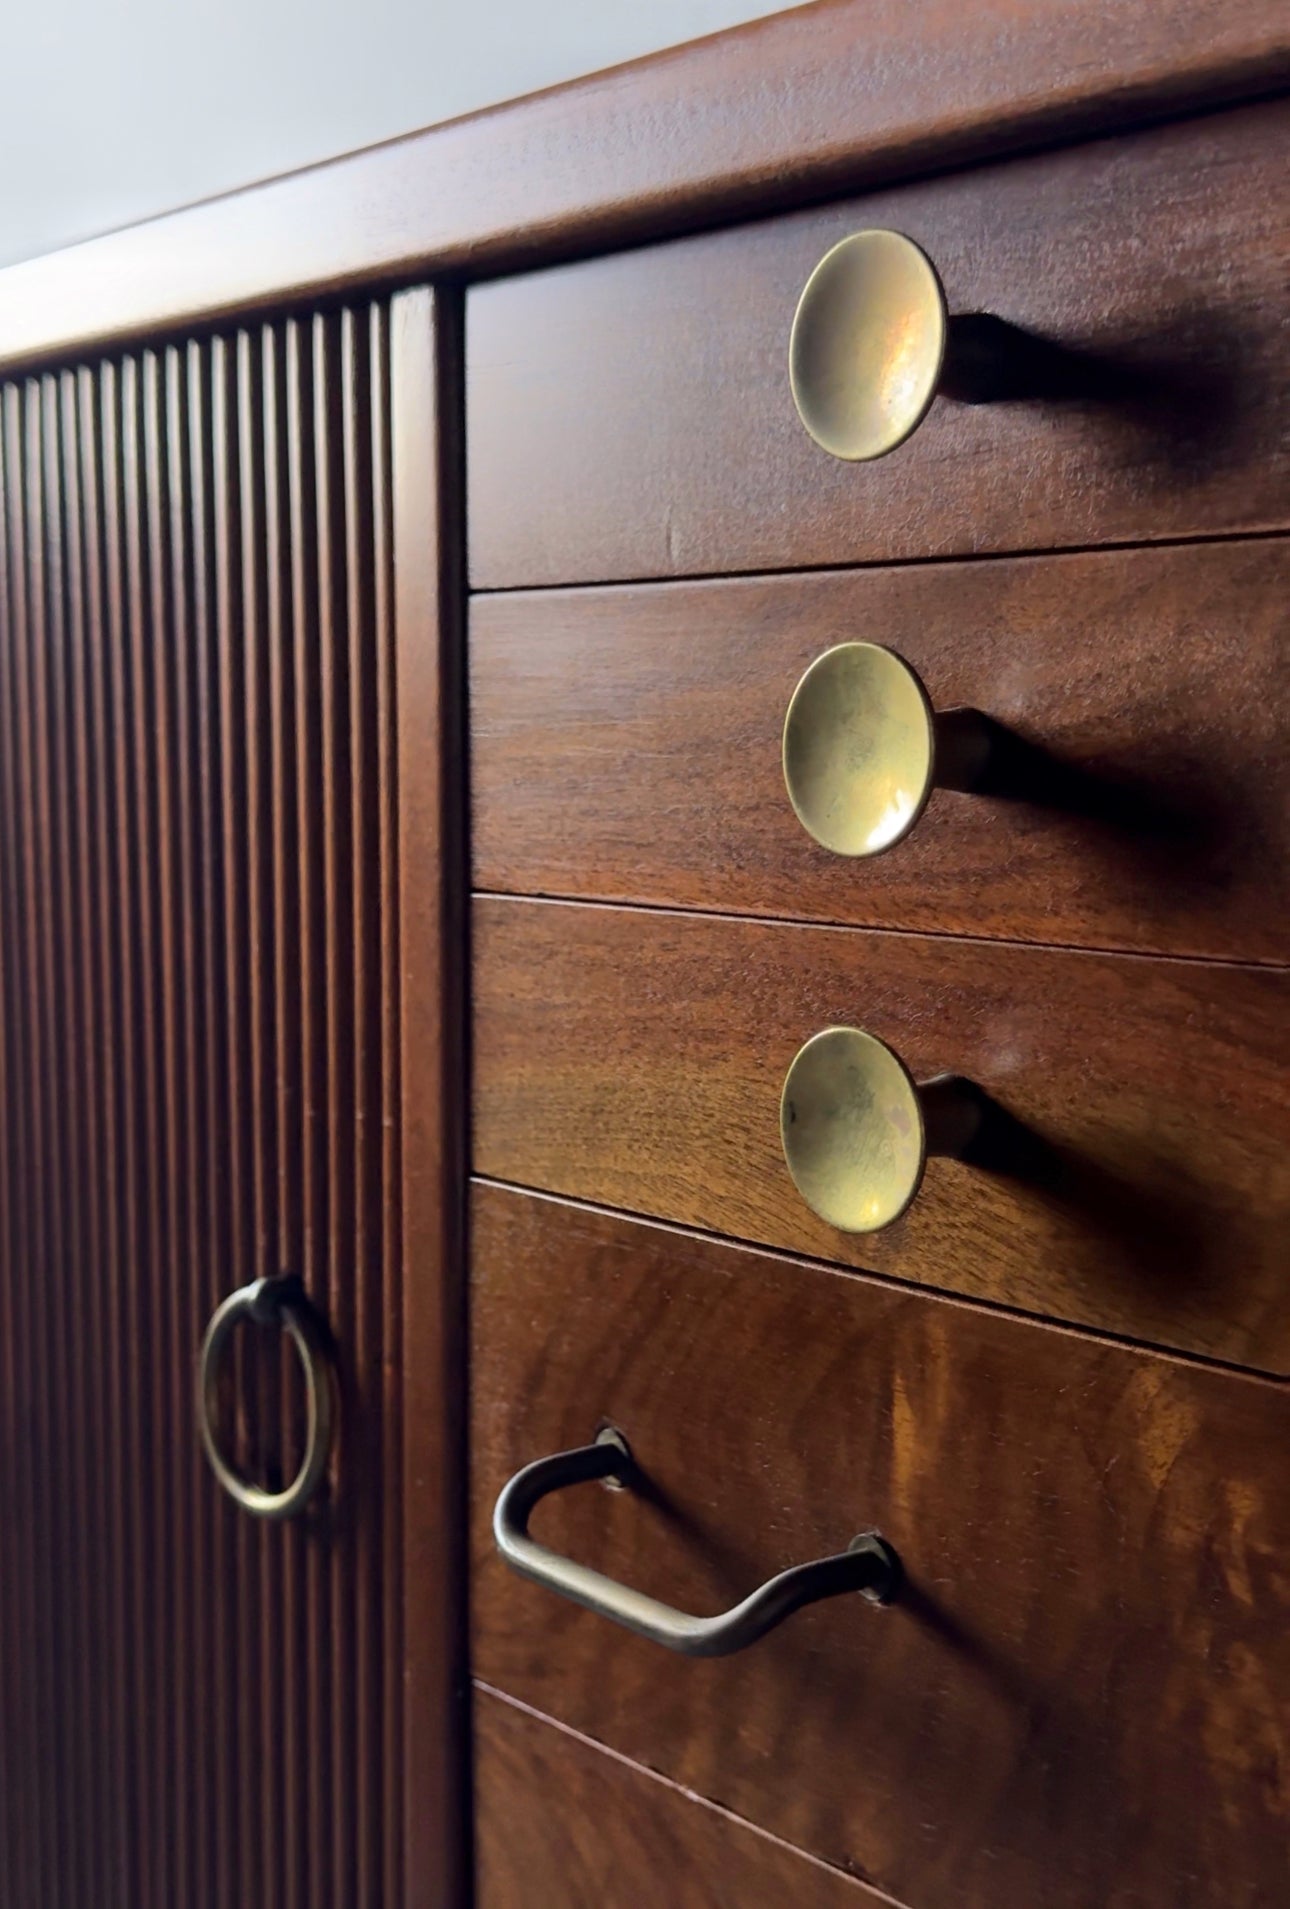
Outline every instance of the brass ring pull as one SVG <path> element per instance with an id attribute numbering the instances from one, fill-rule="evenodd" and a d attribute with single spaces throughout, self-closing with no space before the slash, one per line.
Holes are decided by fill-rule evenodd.
<path id="1" fill-rule="evenodd" d="M 637 1469 L 626 1441 L 617 1432 L 605 1431 L 590 1445 L 538 1460 L 518 1472 L 502 1490 L 494 1510 L 493 1531 L 501 1556 L 519 1574 L 667 1649 L 692 1657 L 726 1656 L 750 1646 L 800 1608 L 830 1597 L 857 1592 L 876 1604 L 889 1602 L 899 1586 L 900 1566 L 896 1554 L 877 1533 L 862 1533 L 843 1553 L 782 1571 L 726 1613 L 704 1619 L 679 1611 L 551 1550 L 528 1536 L 528 1520 L 542 1498 L 574 1485 L 599 1479 L 630 1486 Z"/>
<path id="2" fill-rule="evenodd" d="M 928 1154 L 961 1154 L 978 1132 L 986 1103 L 981 1091 L 966 1080 L 945 1074 L 918 1085 L 895 1052 L 878 1038 L 857 1028 L 833 1027 L 816 1034 L 798 1051 L 785 1077 L 780 1110 L 781 1142 L 790 1175 L 806 1203 L 823 1219 L 843 1232 L 875 1232 L 899 1219 L 917 1195 Z"/>
<path id="3" fill-rule="evenodd" d="M 205 1453 L 220 1484 L 244 1510 L 260 1518 L 279 1521 L 302 1513 L 326 1472 L 331 1450 L 335 1418 L 335 1371 L 325 1329 L 303 1292 L 299 1278 L 289 1275 L 258 1280 L 230 1294 L 215 1311 L 205 1332 L 199 1359 L 198 1390 L 199 1428 Z M 236 1324 L 245 1319 L 287 1330 L 303 1367 L 306 1391 L 306 1449 L 298 1473 L 284 1489 L 274 1493 L 245 1480 L 235 1471 L 220 1448 L 217 1437 L 219 1368 Z"/>
<path id="4" fill-rule="evenodd" d="M 848 857 L 874 856 L 902 841 L 918 821 L 935 786 L 967 790 L 977 785 L 991 755 L 992 725 L 978 711 L 966 708 L 935 712 L 918 672 L 891 649 L 857 640 L 839 645 L 818 656 L 799 681 L 787 709 L 782 745 L 784 781 L 794 812 L 808 833 L 825 848 Z"/>
<path id="5" fill-rule="evenodd" d="M 927 415 L 941 381 L 950 329 L 945 294 L 934 265 L 918 245 L 894 230 L 865 230 L 841 240 L 819 261 L 801 294 L 792 326 L 789 357 L 790 387 L 802 424 L 822 449 L 845 461 L 866 461 L 883 456 L 902 445 Z"/>

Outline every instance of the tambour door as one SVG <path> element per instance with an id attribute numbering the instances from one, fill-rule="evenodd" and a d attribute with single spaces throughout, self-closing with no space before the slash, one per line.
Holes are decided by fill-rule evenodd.
<path id="1" fill-rule="evenodd" d="M 398 1389 L 401 1290 L 392 337 L 429 332 L 425 293 L 238 328 L 4 384 L 0 537 L 0 953 L 3 968 L 0 1295 L 4 1566 L 0 1573 L 0 1899 L 9 1904 L 171 1909 L 175 1905 L 390 1905 L 402 1899 Z M 324 1417 L 308 1504 L 235 1504 L 203 1456 L 195 1406 L 196 1354 L 214 1310 L 239 1288 L 284 1274 L 299 1282 L 285 1311 L 276 1285 L 218 1348 L 203 1406 L 229 1479 L 280 1495 L 305 1461 L 311 1403 Z"/>

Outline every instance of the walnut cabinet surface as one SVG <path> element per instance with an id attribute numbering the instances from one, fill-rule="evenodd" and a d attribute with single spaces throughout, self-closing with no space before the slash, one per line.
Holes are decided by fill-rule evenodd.
<path id="1" fill-rule="evenodd" d="M 471 855 L 477 889 L 1071 945 L 1281 963 L 1290 939 L 1290 759 L 1284 746 L 1290 681 L 1285 541 L 1257 538 L 1045 558 L 872 568 L 694 583 L 476 595 L 470 609 Z M 886 854 L 850 862 L 817 846 L 798 823 L 785 796 L 780 736 L 796 679 L 821 652 L 856 639 L 889 645 L 917 668 L 938 708 L 975 707 L 1006 732 L 996 780 L 978 793 L 939 792 L 909 838 Z"/>
<path id="2" fill-rule="evenodd" d="M 1285 1640 L 1290 1493 L 1283 1468 L 1284 1396 L 1279 1388 L 803 1264 L 483 1184 L 472 1195 L 473 1661 L 482 1681 L 905 1902 L 941 1905 L 1274 1903 L 1290 1884 L 1281 1778 L 1290 1688 L 1290 1647 Z M 775 1569 L 837 1548 L 872 1525 L 896 1546 L 908 1577 L 904 1594 L 884 1610 L 851 1595 L 806 1610 L 744 1655 L 706 1664 L 673 1657 L 509 1575 L 492 1550 L 487 1482 L 539 1452 L 582 1443 L 603 1419 L 621 1428 L 643 1468 L 648 1490 L 612 1493 L 587 1485 L 538 1511 L 542 1540 L 687 1610 L 720 1610 Z M 491 1704 L 483 1749 L 485 1794 L 503 1780 L 491 1765 L 518 1723 Z M 505 1831 L 486 1817 L 484 1868 L 504 1867 Z M 516 1756 L 507 1785 L 519 1801 L 528 1787 Z"/>
<path id="3" fill-rule="evenodd" d="M 36 1909 L 861 1909 L 1266 1909 L 1290 1899 L 1287 1037 L 1290 15 L 1273 0 L 980 0 L 821 0 L 723 36 L 0 271 L 0 1901 Z M 893 226 L 926 247 L 985 355 L 902 448 L 869 465 L 830 459 L 799 424 L 786 372 L 795 301 L 822 251 L 860 226 Z M 821 651 L 857 639 L 887 645 L 919 672 L 937 708 L 974 707 L 995 725 L 991 772 L 973 791 L 937 790 L 908 838 L 877 859 L 829 855 L 795 820 L 780 761 L 787 700 Z M 829 1024 L 869 1028 L 923 1077 L 951 1070 L 988 1096 L 989 1119 L 963 1158 L 933 1158 L 908 1214 L 881 1233 L 839 1233 L 802 1202 L 780 1151 L 779 1091 L 796 1049 Z M 696 1615 L 877 1528 L 904 1566 L 892 1603 L 830 1597 L 728 1659 L 684 1659 L 508 1571 L 491 1534 L 495 1499 L 522 1466 L 617 1427 L 637 1462 L 628 1490 L 567 1489 L 535 1511 L 538 1541 Z M 203 1459 L 194 1411 L 202 1329 L 230 1290 L 295 1275 L 334 1379 L 339 1432 L 304 1515 L 269 1524 L 234 1506 Z M 285 1335 L 247 1324 L 203 1406 L 245 1477 L 276 1489 L 300 1463 L 309 1414 Z"/>
<path id="4" fill-rule="evenodd" d="M 1283 969 L 1075 953 L 934 935 L 910 936 L 489 897 L 474 904 L 474 1166 L 491 1177 L 768 1244 L 1283 1374 L 1290 1366 L 1284 1293 L 1290 1190 L 1286 1074 L 1290 1061 L 1290 975 Z M 984 1090 L 1000 1115 L 966 1159 L 932 1161 L 906 1218 L 875 1235 L 841 1234 L 807 1208 L 783 1164 L 778 1119 L 782 1080 L 798 1048 L 820 1028 L 856 1024 L 889 1043 L 919 1078 L 957 1074 Z"/>
<path id="5" fill-rule="evenodd" d="M 470 581 L 484 589 L 1091 546 L 1284 527 L 1290 514 L 1284 301 L 1290 246 L 1285 172 L 1290 106 L 1278 101 L 896 188 L 851 202 L 481 286 L 468 294 L 467 402 Z M 1056 367 L 993 403 L 938 402 L 916 436 L 895 455 L 857 466 L 830 459 L 805 433 L 794 411 L 784 367 L 796 297 L 818 258 L 849 231 L 891 226 L 918 241 L 938 265 L 952 313 L 986 313 L 1061 348 Z"/>

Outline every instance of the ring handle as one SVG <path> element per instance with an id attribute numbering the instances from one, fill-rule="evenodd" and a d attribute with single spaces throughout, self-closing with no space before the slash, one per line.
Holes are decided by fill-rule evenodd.
<path id="1" fill-rule="evenodd" d="M 204 1451 L 217 1479 L 238 1505 L 255 1517 L 281 1521 L 300 1514 L 312 1498 L 326 1470 L 331 1452 L 335 1420 L 336 1385 L 334 1364 L 325 1327 L 305 1295 L 299 1276 L 283 1275 L 260 1279 L 228 1295 L 212 1315 L 202 1342 L 198 1374 L 198 1421 Z M 274 1493 L 242 1478 L 231 1465 L 218 1443 L 218 1375 L 225 1350 L 237 1324 L 248 1319 L 262 1325 L 275 1325 L 287 1331 L 300 1359 L 305 1379 L 307 1419 L 305 1453 L 297 1474 L 285 1488 Z"/>
<path id="2" fill-rule="evenodd" d="M 553 1493 L 597 1478 L 630 1487 L 638 1473 L 628 1445 L 619 1433 L 607 1429 L 593 1444 L 534 1461 L 516 1474 L 502 1490 L 494 1510 L 493 1531 L 500 1554 L 517 1573 L 667 1649 L 692 1657 L 719 1657 L 747 1648 L 799 1609 L 830 1597 L 857 1591 L 873 1603 L 889 1603 L 899 1587 L 900 1563 L 893 1549 L 873 1531 L 854 1538 L 846 1552 L 782 1571 L 724 1614 L 704 1618 L 682 1612 L 545 1547 L 528 1535 L 528 1521 L 538 1502 Z"/>

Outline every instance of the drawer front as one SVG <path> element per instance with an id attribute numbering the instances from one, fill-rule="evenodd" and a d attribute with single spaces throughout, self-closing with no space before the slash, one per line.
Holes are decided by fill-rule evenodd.
<path id="1" fill-rule="evenodd" d="M 1028 559 L 696 583 L 475 597 L 470 616 L 474 881 L 480 888 L 1108 947 L 1284 962 L 1290 943 L 1290 704 L 1285 605 L 1290 594 L 1290 542 L 1272 539 Z M 780 747 L 786 709 L 799 675 L 825 650 L 858 639 L 891 647 L 918 670 L 936 707 L 975 706 L 1008 731 L 992 795 L 937 792 L 910 836 L 887 853 L 856 860 L 820 848 L 794 816 L 785 788 Z"/>
<path id="2" fill-rule="evenodd" d="M 473 1729 L 477 1909 L 621 1909 L 776 1909 L 791 1902 L 820 1909 L 891 1909 L 888 1899 L 643 1770 L 606 1753 L 584 1739 L 484 1689 L 474 1704 Z"/>
<path id="3" fill-rule="evenodd" d="M 1285 155 L 1290 106 L 1275 102 L 868 196 L 848 204 L 474 288 L 467 297 L 468 459 L 471 581 L 480 588 L 660 577 L 1136 541 L 1280 526 L 1290 513 L 1290 338 L 1284 323 L 1290 232 Z M 1035 398 L 972 404 L 939 400 L 906 446 L 873 464 L 842 464 L 818 448 L 797 419 L 787 381 L 788 338 L 798 295 L 820 256 L 850 231 L 894 226 L 924 246 L 942 273 L 951 313 L 988 313 L 1080 355 L 1067 363 L 1101 395 L 1059 396 L 1052 372 L 1032 379 Z"/>
<path id="4" fill-rule="evenodd" d="M 472 1220 L 473 1653 L 481 1679 L 920 1909 L 1190 1909 L 1258 1909 L 1290 1899 L 1290 1570 L 1290 1477 L 1284 1461 L 1288 1402 L 1283 1388 L 769 1256 L 503 1189 L 476 1188 Z M 740 1656 L 708 1663 L 678 1658 L 510 1574 L 492 1550 L 490 1504 L 508 1475 L 535 1457 L 586 1442 L 602 1419 L 621 1427 L 649 1484 L 648 1495 L 583 1487 L 549 1500 L 534 1520 L 541 1541 L 684 1610 L 722 1610 L 777 1569 L 840 1549 L 855 1532 L 875 1525 L 901 1554 L 906 1592 L 885 1611 L 848 1596 L 806 1609 Z"/>
<path id="5" fill-rule="evenodd" d="M 1290 1219 L 1290 977 L 1283 971 L 498 898 L 474 903 L 474 1167 L 485 1174 L 1271 1370 L 1290 1371 L 1287 1241 Z M 890 1043 L 920 1080 L 948 1072 L 978 1083 L 1017 1125 L 982 1161 L 930 1159 L 922 1188 L 903 1221 L 866 1236 L 837 1231 L 807 1208 L 784 1167 L 777 1120 L 783 1077 L 802 1042 L 832 1025 L 858 1025 Z"/>

